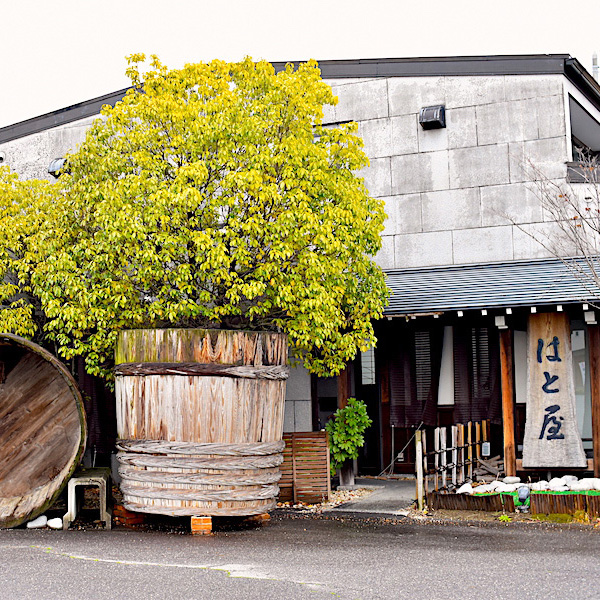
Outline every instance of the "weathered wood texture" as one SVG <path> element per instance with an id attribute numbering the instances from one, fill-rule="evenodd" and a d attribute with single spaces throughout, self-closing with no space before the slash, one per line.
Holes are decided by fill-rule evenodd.
<path id="1" fill-rule="evenodd" d="M 594 460 L 594 477 L 600 477 L 600 326 L 596 325 L 588 325 L 590 367 L 591 406 L 592 428 L 593 452 Z"/>
<path id="2" fill-rule="evenodd" d="M 331 495 L 330 476 L 330 457 L 327 431 L 303 432 L 287 433 L 282 436 L 286 446 L 283 453 L 283 463 L 281 467 L 282 476 L 279 484 L 280 490 L 279 499 L 283 502 L 293 502 L 314 503 L 327 501 Z"/>
<path id="3" fill-rule="evenodd" d="M 508 494 L 489 494 L 478 496 L 473 496 L 466 494 L 462 494 L 435 492 L 427 493 L 427 503 L 429 507 L 435 510 L 475 510 L 492 512 L 493 511 L 501 511 L 514 512 L 514 500 L 512 496 Z"/>
<path id="4" fill-rule="evenodd" d="M 287 350 L 287 338 L 281 334 L 210 330 L 171 329 L 167 330 L 139 330 L 122 332 L 117 347 L 116 385 L 120 472 L 125 506 L 130 510 L 172 515 L 244 515 L 261 514 L 274 508 L 279 489 L 277 485 L 281 460 Z M 164 375 L 151 374 L 157 363 L 163 363 Z M 150 368 L 130 367 L 141 363 L 153 363 Z M 266 373 L 274 377 L 261 377 Z"/>
<path id="5" fill-rule="evenodd" d="M 432 480 L 435 491 L 457 488 L 467 481 L 472 481 L 477 466 L 480 461 L 482 443 L 488 440 L 488 421 L 479 422 L 470 422 L 449 427 L 451 436 L 447 436 L 447 427 L 438 427 L 433 430 L 433 450 L 427 452 L 426 445 L 426 436 L 422 435 L 422 469 L 416 463 L 417 479 L 419 479 L 419 470 L 423 479 L 423 486 L 425 494 L 429 493 Z M 449 438 L 453 441 L 448 445 Z M 414 443 L 418 446 L 418 440 Z"/>
<path id="6" fill-rule="evenodd" d="M 0 334 L 0 364 L 4 376 L 0 385 L 0 527 L 16 526 L 37 516 L 51 504 L 62 490 L 76 467 L 84 450 L 86 435 L 86 425 L 81 395 L 73 378 L 61 362 L 41 347 L 25 339 L 9 334 Z"/>
<path id="7" fill-rule="evenodd" d="M 576 404 L 573 377 L 570 324 L 569 317 L 564 313 L 539 313 L 530 315 L 528 321 L 528 386 L 525 429 L 523 445 L 523 466 L 527 468 L 582 468 L 587 464 L 581 438 L 577 426 L 575 415 Z"/>
<path id="8" fill-rule="evenodd" d="M 513 350 L 513 333 L 511 329 L 500 330 L 500 352 L 501 374 L 502 405 L 503 427 L 504 455 L 504 461 L 505 471 L 507 476 L 516 476 L 516 470 L 515 416 Z"/>

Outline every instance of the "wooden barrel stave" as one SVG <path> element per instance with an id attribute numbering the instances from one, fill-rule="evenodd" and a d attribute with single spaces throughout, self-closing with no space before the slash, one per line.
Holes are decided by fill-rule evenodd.
<path id="1" fill-rule="evenodd" d="M 251 515 L 266 512 L 275 507 L 283 445 L 282 438 L 287 356 L 287 340 L 281 334 L 208 330 L 139 330 L 122 334 L 117 346 L 116 359 L 117 425 L 120 442 L 119 460 L 124 505 L 131 510 L 170 515 Z"/>
<path id="2" fill-rule="evenodd" d="M 0 527 L 15 526 L 34 518 L 52 504 L 64 487 L 79 461 L 85 447 L 86 425 L 82 400 L 75 381 L 61 362 L 37 344 L 11 334 L 0 334 Z"/>

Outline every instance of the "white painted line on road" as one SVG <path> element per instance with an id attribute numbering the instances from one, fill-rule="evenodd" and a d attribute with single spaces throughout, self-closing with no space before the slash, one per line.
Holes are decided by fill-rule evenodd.
<path id="1" fill-rule="evenodd" d="M 57 551 L 51 547 L 33 546 L 22 546 L 22 548 L 32 548 L 56 556 L 73 559 L 101 563 L 107 563 L 132 566 L 142 566 L 206 570 L 219 571 L 226 573 L 229 577 L 279 581 L 283 581 L 308 586 L 314 589 L 325 589 L 325 584 L 319 582 L 299 581 L 291 579 L 284 579 L 275 577 L 262 572 L 255 565 L 231 564 L 202 564 L 168 563 L 144 561 L 138 561 L 115 559 L 102 558 Z"/>

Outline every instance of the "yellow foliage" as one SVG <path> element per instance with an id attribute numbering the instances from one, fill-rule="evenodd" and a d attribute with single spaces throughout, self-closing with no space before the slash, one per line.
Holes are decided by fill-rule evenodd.
<path id="1" fill-rule="evenodd" d="M 26 270 L 47 317 L 46 330 L 65 357 L 84 355 L 90 373 L 107 373 L 117 332 L 124 328 L 166 326 L 214 326 L 286 331 L 296 355 L 302 355 L 312 372 L 335 375 L 361 349 L 374 344 L 371 320 L 380 317 L 388 295 L 383 274 L 371 259 L 380 247 L 384 216 L 382 201 L 370 197 L 357 171 L 369 164 L 354 124 L 323 128 L 323 106 L 337 101 L 324 81 L 314 60 L 276 73 L 270 63 L 246 59 L 239 63 L 212 62 L 186 65 L 183 69 L 169 70 L 154 57 L 148 70 L 142 71 L 143 55 L 130 56 L 127 72 L 134 86 L 115 107 L 106 107 L 77 152 L 67 157 L 68 171 L 57 181 L 52 209 L 30 243 L 38 258 L 34 269 Z"/>

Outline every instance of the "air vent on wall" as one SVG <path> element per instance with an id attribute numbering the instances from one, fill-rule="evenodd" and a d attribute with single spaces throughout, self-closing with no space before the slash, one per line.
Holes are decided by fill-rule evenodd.
<path id="1" fill-rule="evenodd" d="M 420 109 L 419 122 L 424 130 L 428 130 L 429 129 L 446 128 L 445 113 L 445 105 L 437 105 L 435 106 L 424 107 Z"/>

